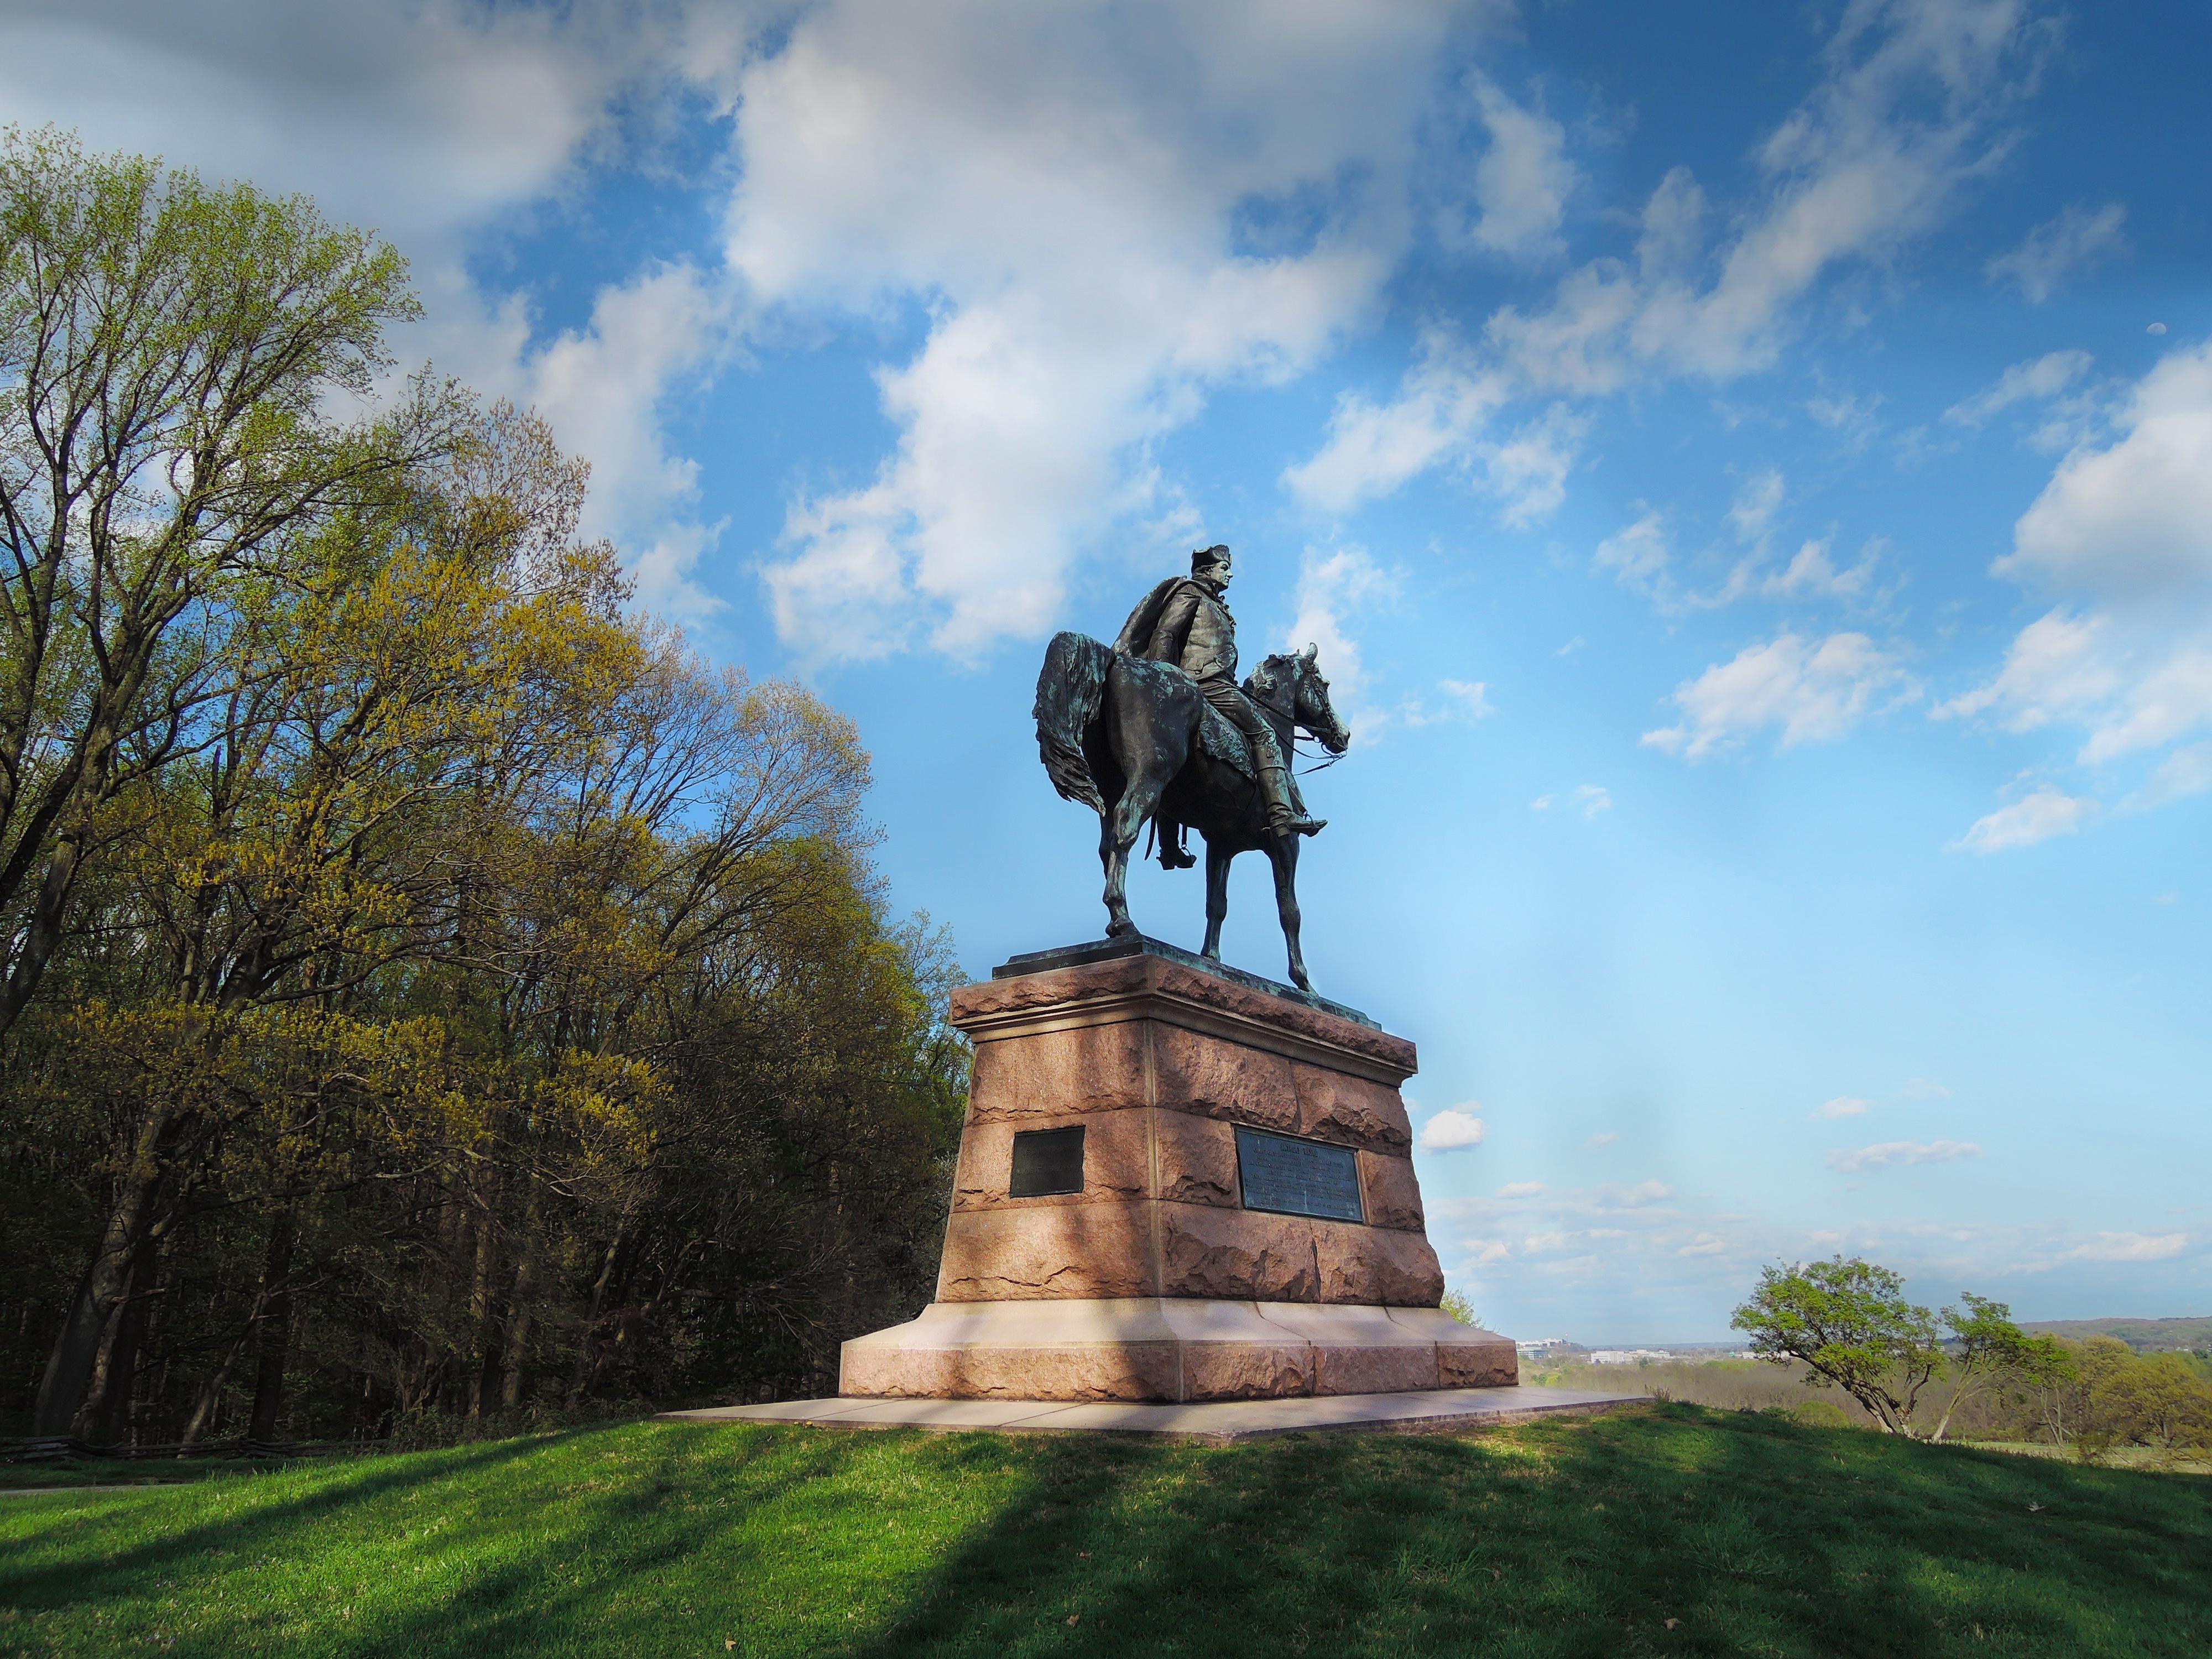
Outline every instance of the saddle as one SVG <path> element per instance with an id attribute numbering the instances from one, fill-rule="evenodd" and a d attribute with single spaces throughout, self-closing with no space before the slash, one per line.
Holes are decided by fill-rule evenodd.
<path id="1" fill-rule="evenodd" d="M 1249 781 L 1257 782 L 1257 770 L 1244 735 L 1210 702 L 1201 699 L 1197 750 L 1229 766 Z M 1124 654 L 1121 659 L 1125 666 L 1135 669 L 1140 674 L 1189 681 L 1189 677 L 1176 664 Z"/>
<path id="2" fill-rule="evenodd" d="M 1209 702 L 1204 705 L 1199 732 L 1199 750 L 1229 766 L 1247 780 L 1257 783 L 1257 773 L 1246 738 L 1230 720 Z"/>

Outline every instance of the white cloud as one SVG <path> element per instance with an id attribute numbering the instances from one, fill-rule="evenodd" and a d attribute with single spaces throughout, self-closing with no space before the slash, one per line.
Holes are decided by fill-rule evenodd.
<path id="1" fill-rule="evenodd" d="M 1443 724 L 1472 724 L 1495 713 L 1484 683 L 1444 678 L 1435 683 L 1437 701 L 1433 704 L 1422 698 L 1409 698 L 1401 704 L 1392 717 L 1396 722 L 1412 729 Z"/>
<path id="2" fill-rule="evenodd" d="M 1671 556 L 1662 512 L 1651 508 L 1624 529 L 1600 543 L 1592 558 L 1598 569 L 1610 572 L 1621 583 L 1648 592 L 1655 592 L 1668 569 Z"/>
<path id="3" fill-rule="evenodd" d="M 2185 593 L 2200 596 L 2212 580 L 2212 343 L 2170 353 L 2140 382 L 2117 418 L 2124 436 L 2106 448 L 2079 448 L 2062 460 L 2050 483 L 2015 526 L 2014 550 L 1993 567 L 2000 574 L 2087 588 L 2118 599 L 2161 602 Z"/>
<path id="4" fill-rule="evenodd" d="M 1610 810 L 1613 803 L 1607 789 L 1601 786 L 1584 785 L 1577 787 L 1571 796 L 1571 803 L 1580 807 L 1586 820 L 1594 818 L 1601 812 Z"/>
<path id="5" fill-rule="evenodd" d="M 1508 395 L 1503 377 L 1475 368 L 1463 349 L 1449 335 L 1431 329 L 1425 332 L 1414 365 L 1407 373 L 1396 399 L 1381 405 L 1353 392 L 1340 396 L 1322 447 L 1306 462 L 1289 467 L 1282 475 L 1283 484 L 1308 506 L 1332 514 L 1345 514 L 1365 501 L 1388 495 L 1446 456 L 1463 453 Z"/>
<path id="6" fill-rule="evenodd" d="M 2094 799 L 2068 796 L 2053 785 L 2044 784 L 2027 795 L 1977 820 L 1953 848 L 1983 854 L 2032 845 L 2056 836 L 2074 833 L 2099 809 Z"/>
<path id="7" fill-rule="evenodd" d="M 1849 261 L 1880 261 L 1941 221 L 1961 186 L 2002 152 L 1999 120 L 2023 84 L 2022 61 L 2037 49 L 2025 0 L 1861 0 L 1848 8 L 1821 56 L 1821 80 L 1758 150 L 1761 185 L 1735 219 L 1741 230 L 1711 253 L 1712 280 L 1698 274 L 1705 196 L 1686 168 L 1670 170 L 1644 206 L 1634 264 L 1608 257 L 1580 266 L 1560 278 L 1546 304 L 1501 307 L 1484 325 L 1481 353 L 1456 352 L 1447 373 L 1426 344 L 1392 403 L 1350 398 L 1340 404 L 1322 449 L 1285 479 L 1304 499 L 1333 511 L 1391 489 L 1427 467 L 1469 456 L 1487 419 L 1507 398 L 1605 396 L 1648 375 L 1685 374 L 1722 380 L 1764 368 L 1777 356 L 1801 301 L 1831 271 Z"/>
<path id="8" fill-rule="evenodd" d="M 2114 202 L 2092 214 L 2077 205 L 2069 205 L 2058 216 L 2032 229 L 2018 249 L 1988 260 L 1985 270 L 1991 280 L 2014 283 L 2031 304 L 2042 304 L 2066 276 L 2122 248 L 2125 207 Z"/>
<path id="9" fill-rule="evenodd" d="M 1827 1162 L 1836 1170 L 1848 1173 L 1862 1173 L 1981 1156 L 1982 1148 L 1977 1144 L 1940 1139 L 1928 1143 L 1901 1141 L 1879 1144 L 1853 1150 L 1837 1149 L 1827 1153 Z"/>
<path id="10" fill-rule="evenodd" d="M 1509 528 L 1522 528 L 1552 514 L 1564 501 L 1566 479 L 1580 442 L 1589 429 L 1589 418 L 1573 413 L 1563 404 L 1554 404 L 1540 418 L 1525 423 L 1506 440 L 1477 442 L 1474 453 L 1482 465 L 1484 486 L 1504 504 L 1499 519 Z"/>
<path id="11" fill-rule="evenodd" d="M 1912 1078 L 1905 1085 L 1902 1092 L 1910 1097 L 1921 1098 L 1949 1099 L 1954 1092 L 1944 1085 L 1924 1079 Z"/>
<path id="12" fill-rule="evenodd" d="M 2010 366 L 1994 383 L 1945 411 L 1944 419 L 1955 424 L 1978 426 L 1995 414 L 2021 402 L 2052 398 L 2070 387 L 2087 372 L 2094 360 L 2086 350 L 2066 349 Z"/>
<path id="13" fill-rule="evenodd" d="M 15 8 L 0 21 L 0 62 L 69 65 L 68 74 L 13 75 L 0 82 L 0 120 L 76 128 L 88 146 L 159 155 L 173 165 L 313 197 L 328 217 L 374 228 L 406 254 L 427 314 L 392 337 L 403 362 L 428 359 L 487 393 L 538 405 L 561 443 L 594 467 L 585 530 L 617 539 L 648 603 L 690 615 L 708 606 L 684 573 L 712 532 L 690 519 L 694 470 L 671 449 L 658 412 L 669 390 L 721 349 L 721 300 L 690 267 L 641 267 L 612 278 L 597 295 L 587 325 L 533 347 L 530 296 L 487 294 L 465 264 L 483 231 L 532 207 L 553 213 L 587 166 L 638 160 L 617 117 L 626 95 L 684 75 L 690 27 L 674 9 L 483 7 L 464 0 L 361 0 L 345 6 L 307 6 L 264 0 L 183 8 L 142 0 L 79 0 L 65 7 Z M 740 31 L 762 7 L 725 14 Z"/>
<path id="14" fill-rule="evenodd" d="M 2189 1235 L 2180 1232 L 2156 1235 L 2126 1232 L 2100 1232 L 2092 1240 L 2066 1253 L 2069 1259 L 2106 1262 L 2134 1262 L 2170 1260 L 2183 1254 L 2189 1243 Z"/>
<path id="15" fill-rule="evenodd" d="M 1642 744 L 1695 760 L 1735 742 L 1743 733 L 1771 725 L 1782 727 L 1781 746 L 1839 738 L 1876 703 L 1917 696 L 1917 687 L 1897 658 L 1860 633 L 1837 633 L 1816 642 L 1787 632 L 1767 643 L 1747 647 L 1728 664 L 1716 665 L 1678 689 L 1674 698 L 1686 717 L 1680 725 L 1644 733 Z"/>
<path id="16" fill-rule="evenodd" d="M 888 0 L 834 0 L 801 13 L 781 49 L 750 60 L 732 86 L 743 176 L 730 208 L 727 257 L 757 304 L 781 313 L 927 305 L 930 332 L 915 356 L 878 374 L 884 408 L 900 435 L 871 483 L 802 501 L 787 525 L 788 553 L 768 573 L 780 629 L 816 653 L 883 652 L 917 635 L 959 656 L 1045 628 L 1055 613 L 1070 562 L 1146 500 L 1146 446 L 1189 419 L 1218 384 L 1277 380 L 1304 370 L 1370 309 L 1408 236 L 1407 165 L 1449 15 L 1443 8 L 1333 10 L 1270 4 L 1190 8 L 1165 3 L 1036 7 L 1004 0 L 951 0 L 921 8 Z"/>
<path id="17" fill-rule="evenodd" d="M 1632 1186 L 1613 1186 L 1598 1189 L 1594 1200 L 1601 1209 L 1636 1209 L 1663 1202 L 1675 1196 L 1672 1188 L 1656 1180 L 1648 1180 Z"/>
<path id="18" fill-rule="evenodd" d="M 2142 788 L 2122 804 L 2124 809 L 2142 810 L 2212 792 L 2212 743 L 2203 743 L 2172 751 L 2161 763 Z"/>
<path id="19" fill-rule="evenodd" d="M 1818 1108 L 1816 1115 L 1821 1119 L 1836 1120 L 1863 1115 L 1869 1109 L 1870 1102 L 1860 1097 L 1842 1097 L 1829 1100 Z"/>
<path id="20" fill-rule="evenodd" d="M 1592 1135 L 1582 1143 L 1582 1151 L 1601 1150 L 1615 1143 L 1620 1139 L 1617 1132 L 1606 1132 Z"/>
<path id="21" fill-rule="evenodd" d="M 1488 136 L 1488 144 L 1472 170 L 1473 213 L 1455 204 L 1444 210 L 1440 228 L 1446 245 L 1459 244 L 1520 259 L 1556 258 L 1565 251 L 1559 234 L 1567 200 L 1580 181 L 1580 173 L 1565 156 L 1565 132 L 1559 122 L 1514 101 L 1490 77 L 1476 73 L 1468 82 L 1468 93 Z"/>
<path id="22" fill-rule="evenodd" d="M 1540 1195 L 1545 1191 L 1542 1182 L 1522 1182 L 1506 1184 L 1498 1188 L 1495 1194 L 1497 1198 L 1508 1200 Z"/>
<path id="23" fill-rule="evenodd" d="M 1811 596 L 1854 601 L 1863 594 L 1872 576 L 1878 556 L 1877 548 L 1870 546 L 1857 563 L 1838 571 L 1830 559 L 1828 538 L 1805 541 L 1784 571 L 1764 578 L 1759 591 L 1768 597 L 1784 598 Z"/>
<path id="24" fill-rule="evenodd" d="M 1292 649 L 1316 644 L 1319 667 L 1331 683 L 1332 700 L 1347 723 L 1357 721 L 1372 727 L 1384 719 L 1363 707 L 1370 685 L 1359 646 L 1351 630 L 1353 619 L 1371 607 L 1393 602 L 1399 592 L 1399 577 L 1381 567 L 1360 547 L 1344 546 L 1328 550 L 1308 549 L 1303 556 L 1296 593 L 1297 610 L 1283 643 Z"/>
<path id="25" fill-rule="evenodd" d="M 1784 499 L 1786 488 L 1784 477 L 1779 470 L 1770 466 L 1747 478 L 1738 489 L 1729 512 L 1729 518 L 1740 540 L 1755 544 L 1764 537 Z"/>
<path id="26" fill-rule="evenodd" d="M 1464 1149 L 1480 1144 L 1484 1138 L 1486 1125 L 1469 1108 L 1479 1109 L 1471 1101 L 1458 1107 L 1438 1110 L 1423 1125 L 1417 1144 L 1422 1151 L 1442 1153 Z"/>

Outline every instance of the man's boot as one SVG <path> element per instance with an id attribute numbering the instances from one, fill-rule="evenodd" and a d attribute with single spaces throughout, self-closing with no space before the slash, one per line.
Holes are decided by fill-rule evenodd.
<path id="1" fill-rule="evenodd" d="M 1286 769 L 1279 763 L 1272 764 L 1262 763 L 1259 768 L 1261 786 L 1267 806 L 1268 831 L 1271 835 L 1299 834 L 1311 836 L 1326 827 L 1326 821 L 1306 817 L 1299 811 L 1291 796 L 1288 785 Z"/>

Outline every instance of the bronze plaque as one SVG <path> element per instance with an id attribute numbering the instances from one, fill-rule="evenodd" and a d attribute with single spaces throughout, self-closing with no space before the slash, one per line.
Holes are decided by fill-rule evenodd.
<path id="1" fill-rule="evenodd" d="M 1364 1222 L 1356 1153 L 1352 1149 L 1324 1142 L 1286 1136 L 1238 1126 L 1236 1130 L 1240 1180 L 1244 1208 L 1358 1223 Z"/>
<path id="2" fill-rule="evenodd" d="M 1009 1195 L 1016 1199 L 1080 1193 L 1084 1184 L 1084 1127 L 1079 1125 L 1063 1128 L 1018 1132 L 1014 1135 Z"/>

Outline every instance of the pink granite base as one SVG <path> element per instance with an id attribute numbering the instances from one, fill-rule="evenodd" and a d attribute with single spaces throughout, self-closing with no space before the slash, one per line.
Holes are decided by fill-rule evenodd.
<path id="1" fill-rule="evenodd" d="M 843 1396 L 1009 1400 L 1196 1401 L 1512 1386 L 1519 1380 L 1513 1342 L 1431 1309 L 1143 1297 L 933 1304 L 915 1321 L 848 1341 L 842 1347 L 840 1391 Z"/>
<path id="2" fill-rule="evenodd" d="M 1012 974 L 954 992 L 950 1017 L 976 1046 L 970 1093 L 934 1303 L 915 1321 L 843 1345 L 840 1394 L 896 1399 L 1180 1402 L 1385 1394 L 1516 1385 L 1518 1372 L 1511 1341 L 1442 1314 L 1443 1273 L 1425 1232 L 1409 1120 L 1398 1087 L 1416 1068 L 1414 1045 L 1353 1017 L 1146 945 L 1109 958 Z M 1239 1180 L 1238 1126 L 1324 1142 L 1355 1157 L 1358 1218 L 1320 1218 L 1247 1206 Z M 1018 1198 L 1010 1182 L 1015 1137 L 1024 1130 L 1081 1128 L 1085 1149 L 1080 1190 Z"/>

